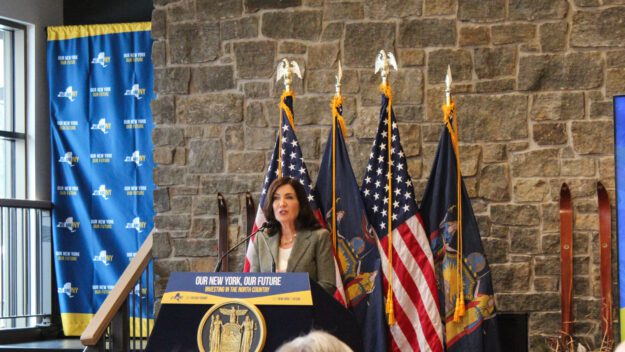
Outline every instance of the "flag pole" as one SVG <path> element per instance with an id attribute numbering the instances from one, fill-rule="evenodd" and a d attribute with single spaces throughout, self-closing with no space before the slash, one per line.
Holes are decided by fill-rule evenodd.
<path id="1" fill-rule="evenodd" d="M 281 79 L 284 79 L 284 90 L 280 99 L 279 108 L 280 111 L 279 116 L 279 134 L 278 169 L 278 177 L 282 177 L 282 115 L 283 111 L 287 116 L 292 129 L 294 127 L 294 122 L 292 112 L 288 106 L 283 101 L 289 96 L 294 97 L 291 88 L 292 79 L 294 72 L 301 80 L 302 78 L 299 66 L 296 61 L 284 58 L 279 63 L 277 68 L 276 83 Z"/>
<path id="2" fill-rule="evenodd" d="M 338 73 L 336 77 L 336 82 L 335 86 L 336 92 L 335 96 L 332 101 L 331 107 L 332 111 L 332 238 L 334 251 L 337 252 L 336 209 L 336 127 L 337 119 L 342 118 L 338 110 L 342 103 L 341 89 L 342 67 L 339 59 L 338 66 Z"/>
<path id="3" fill-rule="evenodd" d="M 455 105 L 451 98 L 451 90 L 452 78 L 450 66 L 448 64 L 447 73 L 445 79 L 445 105 L 443 106 L 444 116 L 444 121 L 452 139 L 452 143 L 456 157 L 457 179 L 457 234 L 456 238 L 457 242 L 456 255 L 457 271 L 456 286 L 455 288 L 456 298 L 453 322 L 459 323 L 465 313 L 465 308 L 463 282 L 463 249 L 462 226 L 462 183 L 460 166 L 459 139 L 457 117 Z"/>
<path id="4" fill-rule="evenodd" d="M 387 174 L 388 180 L 387 201 L 388 199 L 387 216 L 387 243 L 388 279 L 388 285 L 386 307 L 386 312 L 388 316 L 388 325 L 395 325 L 392 284 L 393 276 L 393 246 L 392 223 L 392 150 L 392 91 L 387 79 L 392 66 L 397 72 L 397 65 L 394 56 L 391 52 L 386 52 L 381 49 L 377 56 L 375 66 L 375 73 L 380 72 L 382 81 L 380 88 L 388 100 L 387 107 L 387 147 L 388 167 Z"/>
<path id="5" fill-rule="evenodd" d="M 392 98 L 390 83 L 389 85 L 387 81 L 386 85 L 388 101 L 387 110 L 387 138 L 388 160 L 388 189 L 387 193 L 388 201 L 388 213 L 387 217 L 388 229 L 388 249 L 389 271 L 390 275 L 389 276 L 389 287 L 388 304 L 390 308 L 388 309 L 389 321 L 390 326 L 395 324 L 393 301 L 392 299 L 393 293 L 391 288 L 392 284 L 393 252 L 392 219 L 392 198 L 393 194 L 392 189 L 392 155 L 391 151 L 392 135 L 392 122 L 391 118 Z"/>

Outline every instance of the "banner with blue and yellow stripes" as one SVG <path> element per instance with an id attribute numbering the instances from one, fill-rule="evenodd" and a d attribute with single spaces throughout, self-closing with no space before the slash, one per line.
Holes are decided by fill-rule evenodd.
<path id="1" fill-rule="evenodd" d="M 153 69 L 151 59 L 151 23 L 145 23 L 52 27 L 48 27 L 47 61 L 50 101 L 50 120 L 52 165 L 53 237 L 56 280 L 64 332 L 69 336 L 80 335 L 115 284 L 153 227 L 152 132 L 153 124 L 151 116 L 150 103 L 153 98 Z M 147 295 L 143 285 L 137 285 L 132 294 L 137 304 L 136 319 L 152 319 L 153 298 Z"/>

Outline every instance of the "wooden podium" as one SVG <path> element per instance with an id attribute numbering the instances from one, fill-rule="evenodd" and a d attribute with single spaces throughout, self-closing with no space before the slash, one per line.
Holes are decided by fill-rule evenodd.
<path id="1" fill-rule="evenodd" d="M 226 352 L 230 350 L 245 351 L 274 351 L 285 342 L 305 334 L 314 329 L 326 331 L 343 341 L 355 351 L 362 351 L 360 329 L 351 313 L 313 281 L 309 280 L 307 273 L 200 273 L 180 272 L 171 274 L 146 351 L 218 351 Z"/>

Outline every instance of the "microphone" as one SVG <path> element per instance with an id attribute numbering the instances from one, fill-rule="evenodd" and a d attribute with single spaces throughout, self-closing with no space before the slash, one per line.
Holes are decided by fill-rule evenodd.
<path id="1" fill-rule="evenodd" d="M 253 236 L 259 232 L 264 230 L 267 229 L 275 228 L 277 224 L 275 221 L 266 221 L 262 226 L 239 242 L 220 257 L 215 267 L 214 272 L 220 272 L 223 260 L 223 259 L 236 249 L 246 242 Z"/>

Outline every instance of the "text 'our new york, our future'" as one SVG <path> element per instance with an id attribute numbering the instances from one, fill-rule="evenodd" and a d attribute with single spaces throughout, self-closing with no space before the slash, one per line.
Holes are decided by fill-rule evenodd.
<path id="1" fill-rule="evenodd" d="M 282 277 L 272 276 L 247 276 L 243 277 L 239 276 L 196 276 L 195 283 L 198 286 L 204 286 L 204 292 L 270 292 L 270 286 L 282 286 Z"/>

